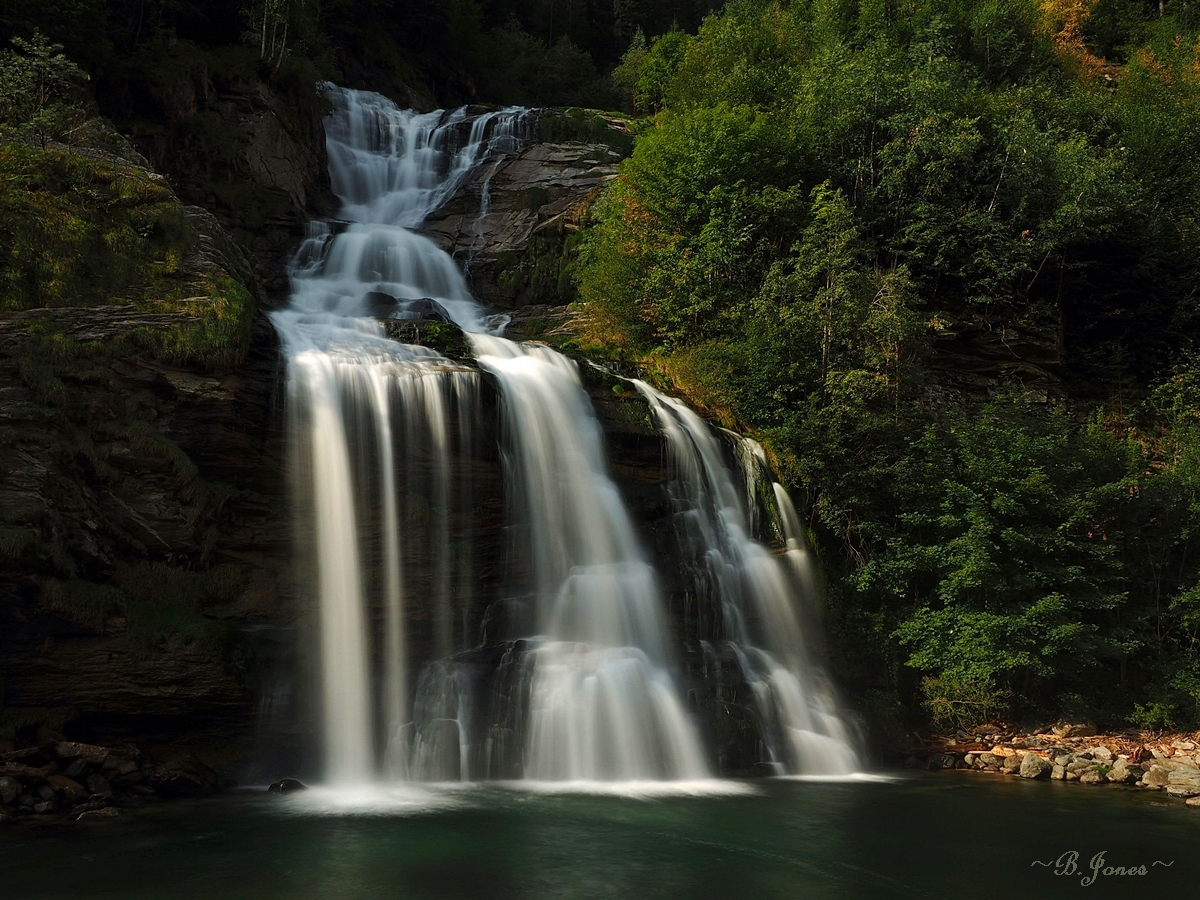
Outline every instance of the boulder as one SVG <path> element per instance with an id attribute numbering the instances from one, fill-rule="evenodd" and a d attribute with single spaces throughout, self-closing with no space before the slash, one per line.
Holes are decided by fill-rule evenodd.
<path id="1" fill-rule="evenodd" d="M 37 728 L 36 737 L 36 742 L 38 747 L 44 750 L 52 747 L 58 743 L 65 740 L 62 734 L 45 726 Z"/>
<path id="2" fill-rule="evenodd" d="M 110 778 L 117 776 L 129 775 L 138 771 L 137 763 L 132 759 L 110 756 L 104 763 L 103 768 L 109 775 Z"/>
<path id="3" fill-rule="evenodd" d="M 1166 787 L 1167 792 L 1172 796 L 1188 798 L 1200 795 L 1200 770 L 1177 769 L 1168 773 L 1168 779 Z"/>
<path id="4" fill-rule="evenodd" d="M 1077 775 L 1081 775 L 1086 772 L 1095 770 L 1098 764 L 1089 759 L 1077 757 L 1066 768 L 1068 773 L 1072 773 Z"/>
<path id="5" fill-rule="evenodd" d="M 16 799 L 20 793 L 20 784 L 16 779 L 10 776 L 0 777 L 0 804 L 5 805 L 12 804 Z"/>
<path id="6" fill-rule="evenodd" d="M 1123 758 L 1118 758 L 1114 763 L 1107 776 L 1110 782 L 1123 784 L 1128 783 L 1135 783 L 1141 779 L 1143 773 L 1141 769 L 1130 764 L 1129 761 Z"/>
<path id="7" fill-rule="evenodd" d="M 1092 784 L 1101 784 L 1105 782 L 1105 776 L 1101 774 L 1098 770 L 1091 770 L 1081 774 L 1078 781 L 1082 784 L 1094 785 Z"/>
<path id="8" fill-rule="evenodd" d="M 55 754 L 61 759 L 79 759 L 95 765 L 102 765 L 111 753 L 104 747 L 76 742 L 60 741 L 55 746 Z"/>
<path id="9" fill-rule="evenodd" d="M 1051 780 L 1065 780 L 1066 774 L 1066 770 L 1064 766 L 1055 764 L 1052 769 L 1050 776 Z"/>
<path id="10" fill-rule="evenodd" d="M 1114 758 L 1114 754 L 1106 747 L 1102 746 L 1098 746 L 1090 749 L 1091 758 L 1103 762 L 1109 762 Z"/>
<path id="11" fill-rule="evenodd" d="M 1013 754 L 1005 759 L 1001 769 L 1004 774 L 1018 774 L 1021 768 L 1023 756 L 1017 754 Z"/>
<path id="12" fill-rule="evenodd" d="M 272 784 L 268 787 L 268 793 L 283 794 L 299 791 L 307 790 L 307 786 L 296 779 L 286 778 L 278 781 Z"/>
<path id="13" fill-rule="evenodd" d="M 50 786 L 63 795 L 72 803 L 77 803 L 86 801 L 90 795 L 90 791 L 74 780 L 64 775 L 51 775 L 47 779 Z"/>
<path id="14" fill-rule="evenodd" d="M 0 766 L 0 776 L 9 776 L 26 781 L 39 781 L 58 771 L 57 763 L 51 762 L 44 766 L 38 767 L 29 766 L 18 763 L 7 763 Z"/>
<path id="15" fill-rule="evenodd" d="M 1087 721 L 1070 722 L 1065 721 L 1057 723 L 1053 726 L 1052 730 L 1055 735 L 1060 738 L 1081 737 L 1087 737 L 1096 735 L 1097 731 L 1094 723 Z"/>
<path id="16" fill-rule="evenodd" d="M 1143 777 L 1143 782 L 1149 786 L 1157 788 L 1164 788 L 1168 783 L 1170 774 L 1169 770 L 1159 765 L 1156 760 Z"/>
<path id="17" fill-rule="evenodd" d="M 1192 807 L 1200 808 L 1200 796 L 1195 796 L 1187 799 L 1185 802 L 1187 806 Z"/>
<path id="18" fill-rule="evenodd" d="M 990 752 L 984 752 L 979 757 L 980 762 L 987 768 L 998 768 L 1004 763 L 1004 757 L 998 756 Z"/>
<path id="19" fill-rule="evenodd" d="M 87 777 L 87 786 L 93 795 L 112 797 L 112 792 L 111 787 L 107 779 L 102 775 L 98 773 L 94 773 Z"/>
<path id="20" fill-rule="evenodd" d="M 155 768 L 151 771 L 149 779 L 150 785 L 162 794 L 170 796 L 203 796 L 217 792 L 221 785 L 218 776 L 207 766 L 191 757 L 183 757 Z"/>
<path id="21" fill-rule="evenodd" d="M 1019 771 L 1022 778 L 1034 779 L 1046 776 L 1050 771 L 1052 767 L 1051 763 L 1032 752 L 1026 754 L 1022 760 Z"/>

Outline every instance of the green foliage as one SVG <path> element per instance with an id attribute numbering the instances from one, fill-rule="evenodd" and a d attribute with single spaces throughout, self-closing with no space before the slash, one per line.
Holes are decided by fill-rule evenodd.
<path id="1" fill-rule="evenodd" d="M 174 300 L 169 297 L 147 304 L 147 308 L 162 312 L 180 312 L 184 314 L 179 323 L 167 328 L 142 328 L 129 337 L 133 344 L 148 351 L 156 358 L 175 364 L 195 364 L 212 371 L 225 371 L 242 361 L 248 347 L 254 314 L 254 304 L 246 288 L 227 276 L 210 276 L 199 285 L 205 293 L 200 297 Z"/>
<path id="2" fill-rule="evenodd" d="M 164 183 L 147 172 L 67 152 L 39 150 L 18 144 L 0 144 L 0 310 L 63 306 L 86 306 L 137 300 L 160 293 L 164 281 L 176 275 L 194 239 L 183 220 L 181 208 Z"/>
<path id="3" fill-rule="evenodd" d="M 144 312 L 179 314 L 177 325 L 140 329 L 101 349 L 105 352 L 143 351 L 173 363 L 196 363 L 215 371 L 236 363 L 246 351 L 254 306 L 247 289 L 227 277 L 189 269 L 187 262 L 196 251 L 196 237 L 184 218 L 181 205 L 161 179 L 147 171 L 73 153 L 0 143 L 0 311 L 123 304 Z M 53 405 L 64 389 L 46 374 L 40 361 L 30 360 L 22 362 L 21 376 L 42 401 Z M 55 353 L 69 355 L 82 349 L 60 335 L 35 331 Z"/>
<path id="4" fill-rule="evenodd" d="M 890 595 L 903 603 L 915 586 L 923 587 L 921 601 L 910 608 L 894 636 L 910 650 L 909 666 L 966 684 L 1020 689 L 1025 698 L 1038 696 L 1040 684 L 1053 683 L 1057 689 L 1096 676 L 1095 668 L 1129 651 L 1129 638 L 1108 627 L 1110 614 L 1125 601 L 1115 535 L 1109 535 L 1121 497 L 1128 492 L 1126 451 L 1116 439 L 1097 427 L 1079 428 L 1060 410 L 1043 410 L 1020 395 L 998 399 L 971 416 L 954 416 L 929 428 L 899 463 L 898 513 L 885 532 L 886 550 L 876 554 L 857 571 L 854 584 L 861 594 Z"/>
<path id="5" fill-rule="evenodd" d="M 0 127 L 9 133 L 33 135 L 45 147 L 48 141 L 66 138 L 87 118 L 79 96 L 80 85 L 89 78 L 80 68 L 63 54 L 63 45 L 50 43 L 36 28 L 28 41 L 18 36 L 11 39 L 15 50 L 0 51 Z"/>
<path id="6" fill-rule="evenodd" d="M 936 726 L 950 730 L 966 729 L 993 721 L 1002 720 L 1009 715 L 1012 698 L 1011 693 L 999 689 L 989 679 L 945 674 L 940 676 L 927 676 L 922 679 L 921 690 L 924 706 L 932 723 Z"/>
<path id="7" fill-rule="evenodd" d="M 1200 173 L 1191 163 L 1200 148 L 1200 24 L 1172 11 L 1152 22 L 1131 4 L 1100 3 L 1130 61 L 1112 87 L 1102 74 L 1100 19 L 1086 32 L 1086 9 L 1014 0 L 961 5 L 924 0 L 899 11 L 881 3 L 735 2 L 689 35 L 631 43 L 616 80 L 653 119 L 637 126 L 635 152 L 595 211 L 580 263 L 580 308 L 586 349 L 634 361 L 725 423 L 754 431 L 768 443 L 787 478 L 811 497 L 813 534 L 827 561 L 835 637 L 878 696 L 901 696 L 947 727 L 1030 713 L 1084 712 L 1106 721 L 1200 723 L 1200 558 L 1196 557 L 1200 510 L 1200 363 L 1184 352 L 1200 311 Z M 1089 392 L 1092 407 L 1048 402 L 1014 381 L 983 402 L 930 403 L 931 351 L 950 321 L 1001 322 L 1044 333 L 1062 323 L 1068 375 Z"/>

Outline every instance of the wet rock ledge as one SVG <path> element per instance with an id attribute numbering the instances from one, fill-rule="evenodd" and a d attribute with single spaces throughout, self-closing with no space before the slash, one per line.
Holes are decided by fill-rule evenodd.
<path id="1" fill-rule="evenodd" d="M 210 768 L 189 756 L 176 757 L 164 763 L 155 763 L 133 745 L 111 747 L 68 741 L 45 728 L 38 731 L 38 745 L 0 752 L 0 823 L 10 822 L 26 816 L 45 815 L 69 816 L 77 819 L 120 815 L 121 809 L 160 799 L 205 796 L 221 790 L 221 780 Z"/>
<path id="2" fill-rule="evenodd" d="M 1030 735 L 962 734 L 930 742 L 929 746 L 916 749 L 905 761 L 911 767 L 923 766 L 931 770 L 968 770 L 1026 778 L 1073 782 L 1086 786 L 1121 785 L 1165 793 L 1168 797 L 1184 801 L 1188 807 L 1200 808 L 1200 734 L 1159 736 L 1136 733 L 1097 736 L 1094 728 L 1084 725 L 1060 725 L 1049 731 Z"/>

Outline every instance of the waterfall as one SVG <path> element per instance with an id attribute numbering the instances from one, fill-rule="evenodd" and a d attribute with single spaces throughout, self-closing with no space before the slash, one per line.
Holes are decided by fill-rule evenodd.
<path id="1" fill-rule="evenodd" d="M 634 379 L 634 385 L 649 404 L 657 424 L 667 442 L 675 472 L 674 493 L 684 552 L 692 557 L 720 607 L 727 643 L 741 666 L 767 728 L 764 735 L 773 761 L 789 772 L 812 775 L 850 774 L 860 766 L 827 678 L 809 661 L 799 601 L 813 590 L 810 563 L 794 506 L 781 484 L 770 483 L 786 534 L 788 567 L 752 536 L 751 511 L 757 508 L 757 492 L 763 472 L 769 472 L 761 445 L 735 435 L 746 486 L 740 491 L 711 426 L 683 404 Z"/>
<path id="2" fill-rule="evenodd" d="M 453 259 L 415 229 L 467 184 L 480 184 L 479 232 L 502 155 L 519 150 L 531 127 L 530 110 L 509 109 L 469 115 L 466 109 L 419 114 L 401 109 L 379 95 L 327 86 L 333 111 L 325 122 L 331 182 L 343 205 L 338 219 L 312 223 L 291 264 L 291 302 L 271 315 L 287 357 L 290 445 L 303 567 L 314 596 L 314 665 L 326 781 L 344 785 L 388 779 L 449 780 L 497 777 L 563 781 L 693 780 L 709 775 L 710 763 L 695 710 L 685 704 L 677 653 L 655 563 L 647 554 L 605 460 L 603 434 L 575 364 L 549 348 L 501 338 L 505 316 L 489 315 L 475 300 Z M 642 386 L 670 440 L 684 486 L 707 485 L 692 501 L 698 533 L 692 552 L 722 554 L 730 561 L 722 590 L 727 631 L 759 705 L 772 758 L 792 771 L 834 771 L 835 747 L 847 747 L 839 772 L 854 764 L 832 702 L 805 656 L 802 629 L 790 606 L 796 575 L 749 536 L 745 505 L 716 461 L 677 449 L 671 426 L 698 446 L 703 422 L 682 419 L 682 407 Z M 512 572 L 488 572 L 488 594 L 479 596 L 474 547 L 481 536 L 471 473 L 481 454 L 501 460 Z M 400 320 L 449 319 L 467 334 L 476 363 L 452 361 L 435 351 L 392 339 Z M 808 562 L 802 534 L 785 491 L 778 503 L 796 573 Z M 499 397 L 501 436 L 493 440 L 481 415 L 483 395 Z M 744 518 L 720 518 L 727 508 Z"/>
<path id="3" fill-rule="evenodd" d="M 653 570 L 639 550 L 631 521 L 616 487 L 606 473 L 600 431 L 573 363 L 548 348 L 514 343 L 499 337 L 472 335 L 478 361 L 500 384 L 510 434 L 520 436 L 510 455 L 510 482 L 524 507 L 534 561 L 541 641 L 535 653 L 529 728 L 527 775 L 546 780 L 626 780 L 699 778 L 708 774 L 698 743 L 668 671 L 668 631 Z"/>

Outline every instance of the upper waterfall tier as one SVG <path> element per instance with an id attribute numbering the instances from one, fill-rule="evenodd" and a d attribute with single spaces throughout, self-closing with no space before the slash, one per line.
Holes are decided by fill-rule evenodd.
<path id="1" fill-rule="evenodd" d="M 427 216 L 459 189 L 467 176 L 488 157 L 515 149 L 529 130 L 530 112 L 521 108 L 503 109 L 468 118 L 465 109 L 420 114 L 402 109 L 378 94 L 327 86 L 326 94 L 335 109 L 325 123 L 332 190 L 341 198 L 343 226 L 314 221 L 293 262 L 291 313 L 303 313 L 310 325 L 314 315 L 361 317 L 376 314 L 380 300 L 390 303 L 389 314 L 404 316 L 418 302 L 432 300 L 458 325 L 468 331 L 489 331 L 496 323 L 483 315 L 453 260 L 429 239 L 410 230 L 419 227 Z"/>
<path id="2" fill-rule="evenodd" d="M 511 152 L 527 130 L 529 111 L 518 107 L 483 113 L 467 122 L 466 109 L 421 114 L 401 109 L 382 95 L 328 86 L 326 94 L 335 107 L 326 124 L 327 148 L 332 188 L 344 205 L 342 216 L 349 221 L 419 227 L 431 212 L 453 195 L 473 168 L 492 152 Z"/>

